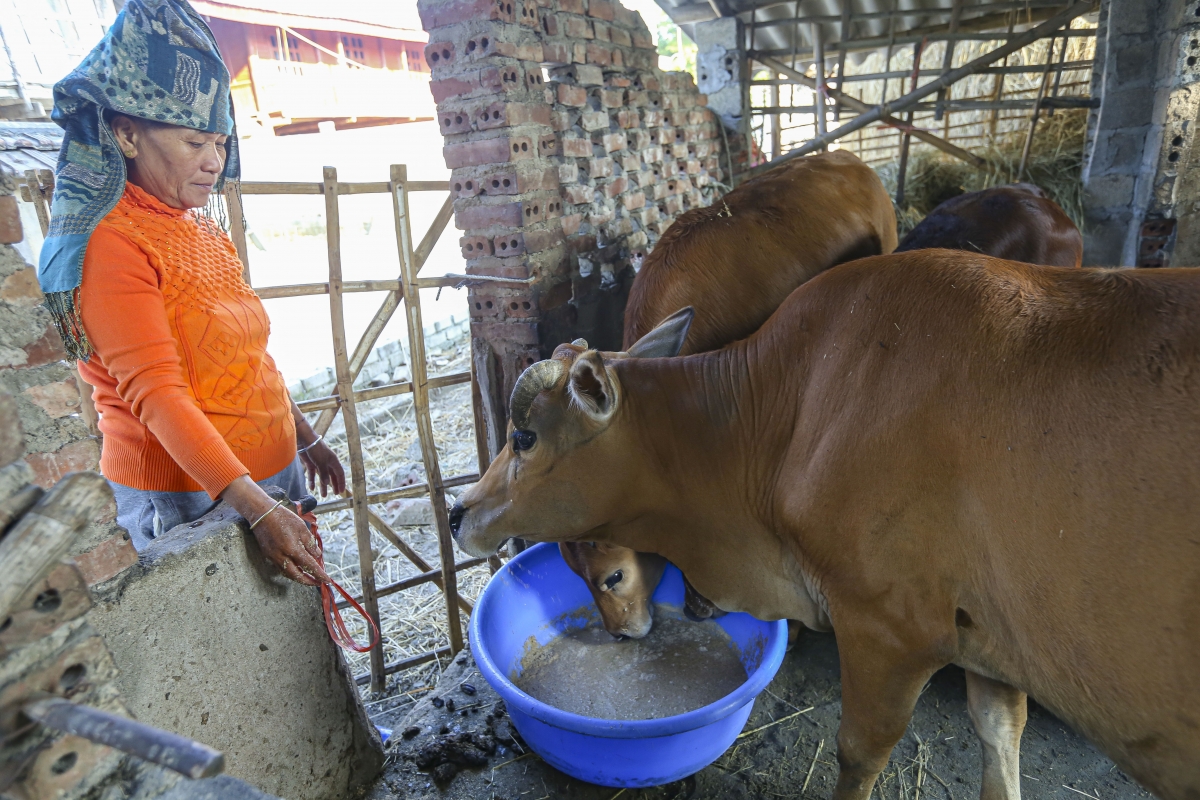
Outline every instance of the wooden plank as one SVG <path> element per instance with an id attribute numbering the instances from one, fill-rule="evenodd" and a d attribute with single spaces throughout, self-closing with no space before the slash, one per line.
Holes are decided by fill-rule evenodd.
<path id="1" fill-rule="evenodd" d="M 384 670 L 385 675 L 393 674 L 427 662 L 439 659 L 442 655 L 451 655 L 451 650 L 449 646 L 443 646 L 387 665 Z M 354 677 L 356 685 L 366 685 L 370 679 L 370 674 L 363 674 Z"/>
<path id="2" fill-rule="evenodd" d="M 963 8 L 962 0 L 952 0 L 952 6 L 948 32 L 953 33 L 957 32 Z M 952 68 L 954 53 L 957 42 L 947 40 L 941 73 L 944 74 Z M 942 120 L 945 113 L 945 102 L 948 97 L 949 87 L 939 90 L 937 97 L 937 104 L 935 112 L 935 120 Z M 914 89 L 916 76 L 914 74 Z M 944 131 L 943 136 L 947 135 Z"/>
<path id="3" fill-rule="evenodd" d="M 1043 101 L 1049 86 L 1050 72 L 1053 65 L 1055 38 L 1050 38 L 1046 58 L 1045 69 L 1043 73 L 1036 100 L 1030 113 L 1028 130 L 1015 179 L 1015 182 L 1020 182 L 1024 175 L 1027 165 Z M 1068 41 L 1064 38 L 1063 43 L 1064 51 L 1068 45 Z"/>
<path id="4" fill-rule="evenodd" d="M 297 182 L 242 182 L 241 187 L 242 196 L 249 195 L 321 195 L 325 191 L 322 183 Z"/>
<path id="5" fill-rule="evenodd" d="M 260 299 L 274 299 L 329 294 L 329 283 L 313 283 L 307 284 L 285 285 L 259 288 L 255 290 Z M 343 281 L 342 286 L 342 294 L 355 293 L 389 291 L 396 291 L 401 284 L 396 280 L 373 280 L 371 281 Z"/>
<path id="6" fill-rule="evenodd" d="M 248 285 L 252 285 L 249 262 L 244 215 L 244 210 L 239 192 L 238 182 L 230 180 L 226 182 L 223 192 L 229 218 L 230 229 L 229 234 L 239 258 L 243 266 L 243 280 Z"/>
<path id="7" fill-rule="evenodd" d="M 0 539 L 0 564 L 5 565 L 0 577 L 0 620 L 7 619 L 13 612 L 15 602 L 63 558 L 79 531 L 98 515 L 111 499 L 112 493 L 106 480 L 97 472 L 79 472 L 67 476 L 60 481 Z"/>
<path id="8" fill-rule="evenodd" d="M 343 303 L 340 237 L 340 219 L 336 168 L 328 167 L 323 169 L 329 270 L 329 296 L 338 392 L 343 401 L 342 405 L 351 473 L 352 508 L 359 554 L 361 583 L 365 609 L 377 626 L 381 629 L 375 582 L 367 503 L 366 476 L 356 410 L 353 397 L 353 376 L 349 368 Z M 382 638 L 370 652 L 372 691 L 382 691 L 384 686 Z"/>
<path id="9" fill-rule="evenodd" d="M 404 283 L 405 305 L 410 347 L 410 374 L 414 387 L 414 412 L 438 535 L 442 566 L 449 638 L 452 653 L 459 652 L 464 647 L 458 603 L 457 580 L 454 570 L 454 552 L 444 488 L 429 410 L 429 384 L 417 271 L 412 245 L 407 188 L 407 171 L 405 165 L 391 165 L 391 175 L 393 204 L 402 279 Z"/>

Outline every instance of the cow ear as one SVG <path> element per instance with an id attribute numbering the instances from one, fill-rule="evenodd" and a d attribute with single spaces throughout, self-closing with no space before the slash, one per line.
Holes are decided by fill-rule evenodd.
<path id="1" fill-rule="evenodd" d="M 656 327 L 641 338 L 628 349 L 627 356 L 641 358 L 672 357 L 678 355 L 682 348 L 694 317 L 694 309 L 689 306 L 676 312 L 662 321 Z"/>
<path id="2" fill-rule="evenodd" d="M 590 416 L 599 420 L 604 420 L 610 417 L 615 409 L 617 401 L 615 389 L 600 354 L 594 350 L 589 350 L 580 355 L 573 364 L 570 371 L 569 390 L 572 400 Z"/>

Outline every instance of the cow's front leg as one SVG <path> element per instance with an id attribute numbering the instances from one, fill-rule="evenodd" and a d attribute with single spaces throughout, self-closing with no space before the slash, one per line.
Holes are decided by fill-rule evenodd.
<path id="1" fill-rule="evenodd" d="M 838 737 L 839 776 L 834 796 L 835 800 L 867 800 L 878 776 L 888 762 L 893 749 L 906 730 L 922 688 L 937 668 L 922 664 L 913 664 L 915 660 L 902 653 L 887 653 L 865 637 L 856 637 L 861 644 L 849 642 L 835 626 L 838 639 L 842 684 L 842 714 Z"/>
<path id="2" fill-rule="evenodd" d="M 1027 695 L 1018 689 L 967 670 L 966 674 L 968 706 L 973 726 L 983 745 L 983 774 L 981 800 L 1020 800 L 1019 766 L 1020 742 L 1027 718 Z"/>

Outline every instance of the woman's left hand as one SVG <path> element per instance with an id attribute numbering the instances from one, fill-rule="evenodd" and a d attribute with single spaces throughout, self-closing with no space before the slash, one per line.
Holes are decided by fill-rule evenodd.
<path id="1" fill-rule="evenodd" d="M 321 497 L 326 497 L 331 487 L 336 495 L 345 491 L 345 477 L 343 468 L 337 456 L 324 441 L 319 441 L 300 455 L 307 477 L 308 487 L 310 491 L 315 493 L 319 477 Z"/>

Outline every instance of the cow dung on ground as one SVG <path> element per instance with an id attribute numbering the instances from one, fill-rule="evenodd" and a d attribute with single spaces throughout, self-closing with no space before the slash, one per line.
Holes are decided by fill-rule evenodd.
<path id="1" fill-rule="evenodd" d="M 408 711 L 377 715 L 375 723 L 394 729 L 386 773 L 367 796 L 368 800 L 447 800 L 569 798 L 573 800 L 611 800 L 620 790 L 586 784 L 569 778 L 529 752 L 509 723 L 502 701 L 480 675 L 468 653 L 463 653 L 448 666 L 437 686 Z M 839 664 L 834 635 L 807 632 L 786 658 L 775 680 L 758 699 L 743 736 L 716 763 L 684 781 L 649 789 L 624 791 L 621 800 L 729 800 L 739 798 L 829 798 L 836 778 L 836 735 L 840 714 Z M 981 749 L 967 716 L 964 673 L 953 666 L 936 674 L 921 696 L 908 731 L 894 751 L 874 795 L 889 800 L 915 800 L 917 796 L 931 800 L 974 800 L 980 795 Z M 1150 796 L 1090 744 L 1033 701 L 1022 745 L 1022 790 L 1025 800 L 1079 800 L 1082 794 L 1105 800 L 1133 800 Z"/>

